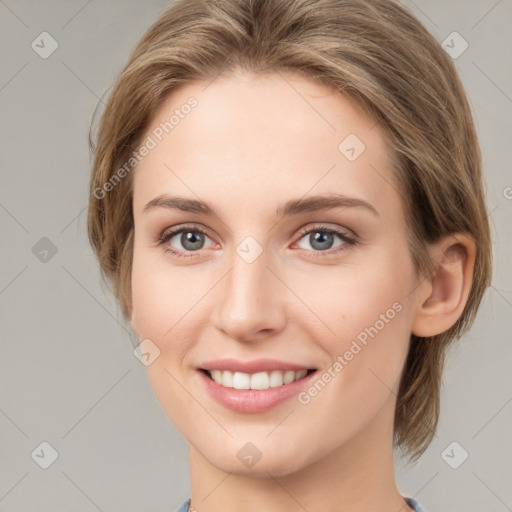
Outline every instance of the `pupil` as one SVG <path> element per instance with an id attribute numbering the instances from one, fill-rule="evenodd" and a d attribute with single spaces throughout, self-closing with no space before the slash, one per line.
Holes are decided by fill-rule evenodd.
<path id="1" fill-rule="evenodd" d="M 328 249 L 332 243 L 332 234 L 328 233 L 316 232 L 311 234 L 312 238 L 311 245 L 316 249 Z"/>
<path id="2" fill-rule="evenodd" d="M 182 234 L 182 238 L 181 242 L 184 247 L 189 250 L 197 250 L 201 248 L 202 239 L 203 237 L 202 233 L 187 232 Z M 187 245 L 191 243 L 191 246 Z"/>

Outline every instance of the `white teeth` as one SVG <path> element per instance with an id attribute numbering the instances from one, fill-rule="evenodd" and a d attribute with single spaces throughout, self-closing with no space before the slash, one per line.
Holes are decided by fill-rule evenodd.
<path id="1" fill-rule="evenodd" d="M 273 387 L 277 387 L 291 383 L 302 378 L 307 375 L 307 370 L 293 371 L 286 371 L 274 370 L 270 372 L 260 372 L 252 374 L 241 372 L 236 372 L 216 370 L 210 370 L 209 372 L 213 380 L 217 383 L 223 386 L 238 389 L 243 389 L 264 390 Z"/>
<path id="2" fill-rule="evenodd" d="M 238 389 L 250 389 L 251 381 L 251 376 L 248 374 L 240 372 L 235 372 L 233 375 L 233 381 L 232 379 L 233 387 L 233 388 Z"/>
<path id="3" fill-rule="evenodd" d="M 213 380 L 215 380 L 217 382 L 221 382 L 222 378 L 222 373 L 224 373 L 220 370 L 213 370 L 209 373 L 211 373 Z"/>
<path id="4" fill-rule="evenodd" d="M 221 375 L 221 377 L 217 382 L 222 385 L 226 387 L 234 387 L 233 380 L 233 373 L 231 372 L 225 372 L 219 371 Z"/>
<path id="5" fill-rule="evenodd" d="M 269 374 L 266 372 L 260 372 L 251 375 L 250 382 L 250 388 L 254 390 L 255 389 L 261 390 L 269 388 L 270 380 Z"/>
<path id="6" fill-rule="evenodd" d="M 284 384 L 288 384 L 294 381 L 295 376 L 295 372 L 293 371 L 286 371 L 284 374 L 283 378 L 283 382 Z"/>
<path id="7" fill-rule="evenodd" d="M 297 372 L 296 371 L 295 379 L 293 380 L 297 380 L 306 376 L 307 374 L 307 370 L 301 370 Z"/>
<path id="8" fill-rule="evenodd" d="M 278 370 L 275 370 L 270 373 L 270 384 L 269 382 L 270 387 L 275 387 L 282 386 L 283 384 L 283 372 L 282 372 Z"/>

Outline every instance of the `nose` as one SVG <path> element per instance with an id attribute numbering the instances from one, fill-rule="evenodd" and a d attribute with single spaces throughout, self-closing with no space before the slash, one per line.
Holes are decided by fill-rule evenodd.
<path id="1" fill-rule="evenodd" d="M 231 269 L 218 285 L 217 290 L 213 320 L 214 326 L 228 336 L 242 342 L 255 341 L 275 335 L 283 329 L 286 321 L 285 306 L 286 288 L 273 270 L 269 267 L 270 257 L 265 250 L 254 261 L 248 262 L 235 251 L 233 255 Z"/>

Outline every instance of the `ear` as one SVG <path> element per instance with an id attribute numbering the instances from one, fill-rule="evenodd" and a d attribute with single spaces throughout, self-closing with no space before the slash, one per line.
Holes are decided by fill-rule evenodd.
<path id="1" fill-rule="evenodd" d="M 434 270 L 420 285 L 417 290 L 418 301 L 412 324 L 412 334 L 421 337 L 429 337 L 442 333 L 454 325 L 461 315 L 467 302 L 472 284 L 476 250 L 474 239 L 470 236 L 465 234 L 453 234 L 444 238 L 429 248 L 430 255 L 435 264 Z"/>

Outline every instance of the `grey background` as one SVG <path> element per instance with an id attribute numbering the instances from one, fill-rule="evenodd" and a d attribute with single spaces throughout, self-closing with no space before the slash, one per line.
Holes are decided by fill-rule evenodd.
<path id="1" fill-rule="evenodd" d="M 0 39 L 1 185 L 0 194 L 1 252 L 0 298 L 1 344 L 0 367 L 0 509 L 7 512 L 112 511 L 172 511 L 189 493 L 186 443 L 174 429 L 156 401 L 142 364 L 133 356 L 132 345 L 112 296 L 100 280 L 97 265 L 86 239 L 86 208 L 90 163 L 87 142 L 88 127 L 99 98 L 109 89 L 137 40 L 169 3 L 162 1 L 79 0 L 63 1 L 0 0 Z M 402 494 L 415 497 L 430 512 L 503 512 L 512 509 L 512 444 L 511 327 L 512 309 L 511 242 L 512 184 L 510 143 L 512 132 L 511 0 L 446 1 L 404 1 L 440 42 L 457 30 L 470 46 L 455 62 L 468 93 L 475 114 L 484 156 L 489 212 L 493 227 L 495 268 L 492 288 L 488 290 L 473 330 L 451 351 L 444 381 L 441 421 L 432 446 L 415 466 L 406 466 L 397 459 L 397 480 Z M 48 31 L 60 46 L 47 60 L 40 57 L 30 45 L 42 31 Z M 58 452 L 58 459 L 47 469 L 42 469 L 30 455 L 45 440 Z M 441 454 L 454 440 L 469 454 L 468 459 L 456 469 L 451 468 Z M 58 251 L 43 262 L 33 253 L 47 246 L 46 236 Z M 461 447 L 449 452 L 452 461 L 462 456 Z"/>

